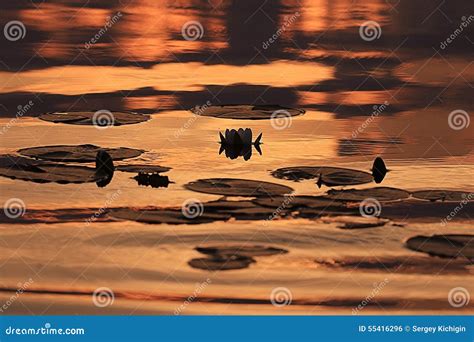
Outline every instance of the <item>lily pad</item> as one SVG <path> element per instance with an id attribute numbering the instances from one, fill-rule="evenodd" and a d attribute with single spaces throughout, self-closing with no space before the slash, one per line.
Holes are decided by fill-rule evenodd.
<path id="1" fill-rule="evenodd" d="M 193 259 L 188 262 L 189 265 L 194 268 L 212 271 L 219 271 L 241 269 L 249 267 L 249 265 L 256 261 L 250 257 L 239 255 L 233 255 L 231 256 L 217 256 L 209 258 L 197 258 Z"/>
<path id="2" fill-rule="evenodd" d="M 315 260 L 317 264 L 331 269 L 342 270 L 357 270 L 367 272 L 382 272 L 412 274 L 465 274 L 469 273 L 468 267 L 471 262 L 460 260 L 433 259 L 427 256 L 409 256 L 389 256 L 367 257 L 354 256 L 337 259 L 329 259 L 323 258 Z"/>
<path id="3" fill-rule="evenodd" d="M 137 164 L 129 164 L 125 165 L 118 165 L 114 168 L 118 171 L 124 172 L 139 173 L 163 173 L 168 171 L 172 169 L 170 168 L 157 165 Z"/>
<path id="4" fill-rule="evenodd" d="M 231 216 L 223 213 L 210 213 L 202 212 L 201 215 L 191 218 L 185 217 L 180 209 L 166 208 L 160 208 L 152 209 L 148 208 L 144 209 L 120 208 L 112 209 L 108 212 L 108 215 L 117 219 L 121 219 L 153 224 L 197 224 L 208 223 L 216 221 L 227 221 Z"/>
<path id="5" fill-rule="evenodd" d="M 276 197 L 264 197 L 253 200 L 253 202 L 259 205 L 267 207 L 276 208 L 301 208 L 299 207 L 318 208 L 322 209 L 329 208 L 342 208 L 346 207 L 344 203 L 335 201 L 321 196 L 278 196 Z"/>
<path id="6" fill-rule="evenodd" d="M 258 120 L 271 119 L 275 112 L 280 113 L 281 116 L 289 117 L 294 116 L 302 115 L 306 112 L 301 109 L 290 108 L 277 105 L 223 105 L 221 106 L 197 107 L 191 110 L 194 114 L 199 115 L 219 118 L 232 119 Z"/>
<path id="7" fill-rule="evenodd" d="M 215 178 L 211 179 L 203 179 L 192 182 L 185 185 L 186 189 L 193 191 L 205 193 L 229 196 L 256 197 L 275 196 L 291 193 L 294 189 L 283 185 L 267 182 L 241 179 L 223 178 Z"/>
<path id="8" fill-rule="evenodd" d="M 115 112 L 117 111 L 109 112 L 105 111 L 102 113 L 94 111 L 79 111 L 77 112 L 62 112 L 46 113 L 39 116 L 39 119 L 50 122 L 78 125 L 99 125 L 110 126 L 112 125 L 117 126 L 141 123 L 150 120 L 150 115 L 128 112 Z M 105 123 L 101 122 L 102 119 Z"/>
<path id="9" fill-rule="evenodd" d="M 0 156 L 0 175 L 12 179 L 17 179 L 41 183 L 53 182 L 62 184 L 73 183 L 97 182 L 103 180 L 106 176 L 100 173 L 97 173 L 95 168 L 66 165 L 57 163 L 48 163 L 40 161 L 30 160 L 26 158 L 6 155 L 4 156 Z"/>
<path id="10" fill-rule="evenodd" d="M 460 202 L 465 201 L 474 201 L 474 193 L 461 191 L 441 190 L 434 189 L 432 190 L 426 190 L 416 191 L 412 193 L 413 197 L 420 199 L 432 201 Z"/>
<path id="11" fill-rule="evenodd" d="M 297 181 L 312 179 L 318 179 L 318 185 L 335 186 L 355 185 L 369 183 L 373 181 L 373 177 L 370 173 L 362 171 L 350 169 L 334 167 L 318 166 L 313 167 L 307 166 L 300 166 L 296 167 L 290 167 L 277 169 L 271 173 L 274 177 L 299 182 Z"/>
<path id="12" fill-rule="evenodd" d="M 111 156 L 113 160 L 119 160 L 136 157 L 142 154 L 144 150 L 135 149 L 123 147 L 113 148 L 102 148 L 98 146 L 87 144 L 83 145 L 56 145 L 36 147 L 26 148 L 18 150 L 18 153 L 29 157 L 60 162 L 95 162 L 97 154 L 101 150 L 106 152 Z"/>
<path id="13" fill-rule="evenodd" d="M 336 201 L 355 202 L 362 201 L 368 198 L 375 198 L 380 202 L 389 201 L 393 201 L 405 199 L 409 197 L 410 193 L 407 191 L 400 189 L 388 187 L 374 187 L 376 188 L 362 189 L 358 189 L 336 190 L 332 189 L 328 191 L 327 195 L 325 197 Z"/>
<path id="14" fill-rule="evenodd" d="M 373 217 L 348 216 L 341 215 L 343 216 L 337 216 L 323 217 L 322 220 L 325 223 L 338 223 L 338 228 L 345 229 L 357 229 L 372 228 L 381 227 L 387 224 L 390 220 Z"/>
<path id="15" fill-rule="evenodd" d="M 22 216 L 12 218 L 7 215 L 8 211 L 6 207 L 5 210 L 0 211 L 0 223 L 17 224 L 26 224 L 41 223 L 50 224 L 70 222 L 81 222 L 87 224 L 91 224 L 95 222 L 108 222 L 112 220 L 106 217 L 102 209 L 100 208 L 77 208 L 55 209 L 34 209 L 28 208 Z"/>
<path id="16" fill-rule="evenodd" d="M 273 247 L 258 245 L 252 245 L 248 246 L 244 245 L 221 245 L 223 246 L 218 246 L 196 247 L 195 249 L 199 252 L 203 254 L 210 255 L 221 255 L 229 256 L 238 255 L 250 257 L 263 256 L 267 256 L 279 254 L 284 254 L 289 252 L 284 249 Z"/>
<path id="17" fill-rule="evenodd" d="M 474 260 L 474 235 L 462 235 L 453 234 L 451 235 L 417 236 L 409 238 L 406 242 L 406 246 L 410 249 L 421 252 L 427 253 L 434 256 L 453 258 L 465 258 L 472 261 Z"/>

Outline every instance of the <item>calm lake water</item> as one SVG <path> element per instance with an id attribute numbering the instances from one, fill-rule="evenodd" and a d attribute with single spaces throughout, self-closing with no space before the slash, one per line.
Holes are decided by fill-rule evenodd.
<path id="1" fill-rule="evenodd" d="M 467 124 L 473 111 L 474 66 L 472 58 L 474 22 L 472 1 L 307 1 L 213 1 L 163 1 L 141 0 L 92 1 L 30 1 L 1 2 L 1 26 L 15 19 L 23 23 L 26 35 L 15 42 L 0 36 L 0 96 L 1 154 L 14 154 L 20 148 L 46 145 L 79 144 L 143 149 L 147 152 L 134 160 L 119 162 L 149 163 L 173 168 L 166 174 L 172 182 L 166 189 L 139 186 L 131 173 L 116 172 L 110 185 L 37 183 L 0 177 L 0 202 L 19 197 L 27 210 L 43 209 L 123 207 L 179 207 L 190 198 L 205 202 L 222 197 L 189 191 L 182 185 L 203 178 L 237 178 L 266 181 L 291 186 L 298 195 L 324 195 L 330 188 L 318 188 L 314 181 L 293 182 L 274 178 L 269 171 L 288 166 L 335 166 L 369 171 L 376 156 L 382 156 L 390 170 L 381 185 L 413 191 L 427 189 L 474 190 L 474 124 Z M 0 231 L 0 305 L 16 297 L 5 312 L 11 314 L 113 313 L 140 314 L 240 314 L 350 314 L 362 301 L 369 301 L 360 314 L 464 313 L 473 311 L 472 303 L 458 309 L 448 303 L 448 292 L 458 286 L 474 293 L 472 265 L 458 272 L 447 265 L 430 270 L 437 258 L 407 249 L 403 242 L 415 235 L 472 233 L 473 220 L 455 220 L 443 227 L 439 217 L 424 216 L 419 220 L 400 219 L 378 228 L 347 230 L 321 220 L 287 219 L 269 221 L 237 220 L 191 225 L 143 224 L 134 221 L 2 224 Z M 215 272 L 191 268 L 187 261 L 201 257 L 195 246 L 224 244 L 272 246 L 287 249 L 287 254 L 259 257 L 249 268 Z M 270 120 L 232 120 L 192 115 L 189 108 L 211 104 L 276 104 L 307 110 L 277 130 Z M 44 112 L 91 111 L 101 110 L 149 113 L 153 119 L 140 124 L 106 128 L 58 124 L 37 119 Z M 250 160 L 230 159 L 219 153 L 219 131 L 250 127 L 255 134 L 263 133 L 262 156 L 255 151 Z M 392 267 L 330 267 L 323 263 L 341 260 L 388 260 Z M 102 287 L 113 289 L 115 303 L 104 307 L 94 305 L 90 294 Z M 202 37 L 187 41 L 181 27 L 192 20 L 200 24 Z M 271 305 L 271 292 L 280 287 L 292 300 L 292 305 Z M 454 111 L 464 113 L 462 127 L 453 125 L 448 116 Z M 367 21 L 374 21 L 375 38 L 359 31 Z M 15 297 L 18 287 L 25 286 L 28 291 Z M 407 260 L 414 260 L 414 267 L 402 267 Z M 369 183 L 356 188 L 374 187 Z"/>

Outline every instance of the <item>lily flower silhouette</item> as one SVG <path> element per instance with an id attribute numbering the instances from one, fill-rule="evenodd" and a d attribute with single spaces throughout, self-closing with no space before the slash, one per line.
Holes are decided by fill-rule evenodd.
<path id="1" fill-rule="evenodd" d="M 96 157 L 96 174 L 104 178 L 96 182 L 97 187 L 104 187 L 110 183 L 113 177 L 115 168 L 112 157 L 104 150 L 98 150 Z"/>
<path id="2" fill-rule="evenodd" d="M 385 163 L 381 157 L 376 157 L 376 158 L 373 163 L 372 170 L 371 168 L 373 179 L 374 177 L 374 182 L 378 184 L 382 182 L 385 176 L 390 170 L 387 169 Z"/>
<path id="3" fill-rule="evenodd" d="M 226 157 L 230 159 L 235 159 L 241 156 L 246 160 L 250 160 L 252 153 L 252 146 L 254 146 L 258 153 L 262 156 L 262 152 L 260 147 L 262 135 L 262 132 L 253 143 L 252 138 L 252 132 L 250 128 L 243 129 L 239 128 L 238 130 L 232 129 L 226 129 L 224 136 L 220 131 L 219 133 L 221 146 L 219 152 L 219 156 L 224 150 L 226 153 Z"/>

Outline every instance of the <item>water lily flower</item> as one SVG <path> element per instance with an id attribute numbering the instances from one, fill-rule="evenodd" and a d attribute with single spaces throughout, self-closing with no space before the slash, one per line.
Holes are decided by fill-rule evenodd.
<path id="1" fill-rule="evenodd" d="M 226 157 L 231 159 L 235 159 L 241 156 L 246 160 L 250 159 L 252 152 L 252 144 L 261 156 L 262 152 L 260 148 L 262 133 L 260 134 L 254 142 L 252 142 L 252 130 L 248 128 L 244 129 L 240 128 L 238 130 L 232 129 L 226 129 L 224 136 L 220 131 L 219 133 L 221 146 L 219 152 L 220 155 L 224 150 L 226 153 Z"/>
<path id="2" fill-rule="evenodd" d="M 374 181 L 378 184 L 382 182 L 385 176 L 389 171 L 386 167 L 385 163 L 381 157 L 378 157 L 374 160 L 373 165 L 371 171 L 372 171 L 372 175 L 374 179 Z"/>

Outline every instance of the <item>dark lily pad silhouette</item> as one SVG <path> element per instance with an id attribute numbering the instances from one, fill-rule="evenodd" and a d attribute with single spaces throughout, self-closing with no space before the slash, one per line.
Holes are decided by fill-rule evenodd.
<path id="1" fill-rule="evenodd" d="M 242 269 L 249 267 L 249 265 L 255 262 L 253 258 L 240 255 L 234 255 L 230 256 L 215 256 L 208 258 L 197 258 L 193 259 L 188 262 L 189 266 L 199 269 L 211 271 L 220 271 Z"/>
<path id="2" fill-rule="evenodd" d="M 225 221 L 231 217 L 223 213 L 210 213 L 202 212 L 202 214 L 193 218 L 189 218 L 183 215 L 181 209 L 163 208 L 150 209 L 150 208 L 143 209 L 121 208 L 111 209 L 108 213 L 109 216 L 119 219 L 134 221 L 145 223 L 156 224 L 197 224 L 208 223 L 216 221 Z"/>
<path id="3" fill-rule="evenodd" d="M 329 259 L 321 258 L 314 261 L 319 265 L 339 271 L 344 270 L 356 270 L 366 272 L 378 272 L 412 274 L 465 274 L 469 273 L 468 267 L 471 263 L 464 260 L 449 260 L 440 258 L 434 259 L 427 256 L 381 256 L 373 257 L 369 256 L 365 257 L 358 256 L 335 259 Z"/>
<path id="4" fill-rule="evenodd" d="M 415 199 L 402 200 L 404 201 L 388 202 L 383 204 L 383 217 L 396 220 L 399 219 L 405 220 L 409 219 L 412 222 L 434 222 L 438 224 L 447 224 L 452 221 L 467 221 L 472 220 L 474 209 L 474 202 L 467 202 L 462 204 L 462 210 L 459 210 L 461 205 L 460 202 L 423 201 Z"/>
<path id="5" fill-rule="evenodd" d="M 113 148 L 104 148 L 94 145 L 87 144 L 83 145 L 56 145 L 24 148 L 17 151 L 22 155 L 34 158 L 59 162 L 95 162 L 98 151 L 104 151 L 108 153 L 113 160 L 119 160 L 137 157 L 142 154 L 144 150 L 123 147 Z"/>
<path id="6" fill-rule="evenodd" d="M 267 182 L 241 179 L 223 178 L 214 178 L 210 179 L 203 179 L 192 182 L 185 185 L 185 188 L 192 191 L 228 196 L 234 196 L 253 197 L 282 195 L 290 193 L 294 190 L 293 189 L 283 185 Z"/>
<path id="7" fill-rule="evenodd" d="M 381 157 L 377 157 L 374 161 L 373 163 L 372 170 L 372 175 L 376 184 L 378 184 L 382 182 L 385 177 L 385 176 L 389 170 L 386 167 L 385 163 Z"/>
<path id="8" fill-rule="evenodd" d="M 145 173 L 140 173 L 134 177 L 132 178 L 137 181 L 138 185 L 147 186 L 149 186 L 153 188 L 163 188 L 161 187 L 167 188 L 170 183 L 172 183 L 167 176 L 163 176 L 157 173 L 153 174 Z"/>
<path id="9" fill-rule="evenodd" d="M 79 125 L 100 125 L 100 115 L 96 115 L 95 120 L 94 117 L 97 111 L 82 111 L 80 112 L 62 112 L 46 113 L 39 116 L 39 119 L 50 122 L 57 123 L 61 123 Z M 142 114 L 129 112 L 120 112 L 115 111 L 103 115 L 107 122 L 106 125 L 112 125 L 117 126 L 141 123 L 150 120 L 151 116 Z"/>
<path id="10" fill-rule="evenodd" d="M 96 161 L 96 174 L 104 178 L 97 182 L 96 183 L 98 187 L 104 187 L 108 185 L 111 181 L 113 177 L 115 168 L 112 158 L 106 151 L 102 150 L 97 152 Z"/>
<path id="11" fill-rule="evenodd" d="M 474 193 L 470 192 L 459 191 L 443 190 L 433 189 L 431 190 L 426 190 L 416 191 L 412 193 L 413 197 L 420 199 L 432 201 L 460 202 L 465 201 L 470 202 L 474 202 Z"/>
<path id="12" fill-rule="evenodd" d="M 71 222 L 82 222 L 83 224 L 87 222 L 109 222 L 113 220 L 106 216 L 105 213 L 98 208 L 77 208 L 55 209 L 34 209 L 28 208 L 22 216 L 14 218 L 7 216 L 8 210 L 0 210 L 0 223 L 17 224 L 27 224 L 40 223 L 51 224 Z"/>
<path id="13" fill-rule="evenodd" d="M 250 257 L 262 256 L 266 256 L 289 253 L 284 249 L 274 247 L 258 245 L 252 245 L 248 246 L 244 245 L 223 245 L 221 246 L 203 246 L 194 248 L 200 253 L 208 255 L 238 255 Z"/>
<path id="14" fill-rule="evenodd" d="M 251 201 L 232 201 L 221 199 L 220 200 L 203 203 L 205 212 L 211 212 L 224 213 L 230 215 L 234 218 L 238 220 L 260 220 L 267 219 L 272 216 L 275 210 L 274 209 L 257 205 Z M 282 216 L 286 213 L 282 212 L 281 211 L 280 216 Z"/>
<path id="15" fill-rule="evenodd" d="M 223 105 L 221 106 L 210 106 L 206 108 L 198 107 L 192 109 L 191 111 L 197 115 L 207 116 L 219 118 L 232 119 L 260 120 L 271 119 L 274 112 L 279 111 L 288 117 L 302 115 L 306 112 L 301 109 L 289 108 L 276 105 Z"/>
<path id="16" fill-rule="evenodd" d="M 338 215 L 336 216 L 323 217 L 322 221 L 326 223 L 336 223 L 339 225 L 336 227 L 343 229 L 357 229 L 374 228 L 381 227 L 385 225 L 390 221 L 386 219 L 382 219 L 377 217 L 367 217 Z"/>
<path id="17" fill-rule="evenodd" d="M 125 165 L 118 165 L 114 168 L 118 171 L 124 172 L 139 173 L 147 173 L 151 174 L 158 173 L 163 173 L 168 171 L 172 169 L 170 168 L 157 165 L 137 164 L 127 164 Z"/>
<path id="18" fill-rule="evenodd" d="M 274 208 L 298 208 L 303 207 L 323 209 L 326 208 L 332 208 L 337 209 L 346 207 L 344 203 L 335 201 L 322 196 L 278 196 L 274 197 L 264 197 L 255 199 L 253 202 L 259 205 Z"/>
<path id="19" fill-rule="evenodd" d="M 474 262 L 474 235 L 451 234 L 450 235 L 417 236 L 409 238 L 406 242 L 406 246 L 410 249 L 421 252 L 427 253 L 430 255 L 451 258 L 465 258 Z"/>
<path id="20" fill-rule="evenodd" d="M 405 199 L 409 197 L 410 193 L 407 191 L 400 189 L 388 187 L 374 187 L 376 188 L 362 189 L 357 189 L 337 190 L 333 189 L 329 190 L 325 197 L 331 199 L 338 201 L 356 202 L 361 201 L 368 198 L 374 198 L 381 202 L 388 201 L 392 201 Z"/>
<path id="21" fill-rule="evenodd" d="M 289 167 L 277 169 L 271 173 L 274 177 L 287 180 L 298 181 L 312 179 L 317 179 L 318 186 L 324 185 L 329 186 L 334 186 L 355 185 L 369 183 L 373 181 L 373 178 L 371 174 L 363 171 L 343 168 L 319 166 L 312 167 L 308 166 L 299 166 L 297 167 Z"/>
<path id="22" fill-rule="evenodd" d="M 105 175 L 96 172 L 95 168 L 80 166 L 76 166 L 40 161 L 33 160 L 21 157 L 8 155 L 0 156 L 0 175 L 9 178 L 35 182 L 40 183 L 46 183 L 53 182 L 62 184 L 73 183 L 78 183 L 97 182 L 105 179 Z"/>

